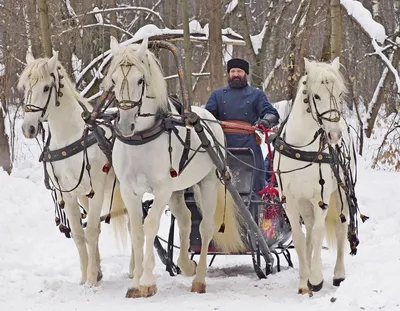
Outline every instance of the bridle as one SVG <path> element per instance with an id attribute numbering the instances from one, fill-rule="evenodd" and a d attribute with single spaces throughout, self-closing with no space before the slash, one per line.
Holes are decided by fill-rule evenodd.
<path id="1" fill-rule="evenodd" d="M 40 119 L 39 117 L 39 122 L 47 121 L 43 119 L 46 114 L 49 105 L 53 90 L 54 89 L 56 93 L 55 101 L 55 105 L 57 108 L 60 104 L 59 100 L 58 102 L 58 97 L 62 97 L 63 94 L 59 91 L 63 86 L 60 82 L 59 85 L 59 89 L 57 92 L 56 83 L 56 79 L 54 73 L 49 74 L 52 76 L 53 80 L 49 88 L 48 95 L 46 103 L 43 108 L 32 104 L 31 105 L 32 97 L 32 93 L 33 87 L 37 84 L 39 80 L 38 79 L 32 84 L 30 83 L 29 89 L 27 93 L 27 103 L 25 106 L 24 112 L 26 113 L 30 113 L 41 112 Z M 62 79 L 62 75 L 58 74 L 60 80 Z"/>
<path id="2" fill-rule="evenodd" d="M 318 94 L 312 95 L 314 94 L 308 94 L 306 89 L 302 90 L 305 97 L 302 101 L 308 105 L 306 111 L 312 115 L 313 119 L 317 122 L 320 127 L 323 127 L 323 121 L 326 121 L 336 123 L 340 121 L 341 117 L 341 113 L 338 106 L 335 96 L 333 96 L 332 91 L 326 87 L 330 94 L 330 106 L 331 108 L 321 113 L 318 109 L 316 102 L 319 98 Z M 329 114 L 334 114 L 334 117 L 325 117 Z M 306 85 L 307 81 L 303 81 L 303 85 Z M 314 107 L 315 114 L 312 112 Z M 320 82 L 326 85 L 324 81 Z M 312 99 L 310 103 L 310 98 Z M 312 106 L 311 104 L 312 101 Z"/>
<path id="3" fill-rule="evenodd" d="M 142 89 L 140 98 L 136 101 L 129 99 L 120 101 L 116 100 L 117 104 L 117 107 L 122 110 L 129 110 L 138 107 L 138 111 L 137 115 L 140 115 L 140 111 L 142 106 L 143 101 L 143 97 L 145 90 L 145 80 L 146 79 L 142 78 Z M 128 75 L 131 69 L 134 64 L 128 63 L 129 64 L 120 65 L 122 71 L 123 77 L 123 79 L 120 90 L 120 95 L 122 98 L 124 89 L 127 88 L 127 93 L 130 98 L 129 86 Z M 124 70 L 124 66 L 129 68 L 127 72 L 125 74 Z"/>

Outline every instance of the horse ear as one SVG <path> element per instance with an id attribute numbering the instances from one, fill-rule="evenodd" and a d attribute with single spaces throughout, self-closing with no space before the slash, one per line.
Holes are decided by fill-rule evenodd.
<path id="1" fill-rule="evenodd" d="M 339 57 L 336 57 L 332 62 L 331 64 L 333 68 L 337 70 L 338 72 L 340 69 L 340 64 Z"/>
<path id="2" fill-rule="evenodd" d="M 305 70 L 306 72 L 310 71 L 309 68 L 310 70 L 310 66 L 311 62 L 306 58 L 304 58 L 305 66 Z"/>
<path id="3" fill-rule="evenodd" d="M 115 56 L 119 53 L 120 47 L 118 41 L 114 36 L 110 36 L 110 47 L 112 55 Z"/>
<path id="4" fill-rule="evenodd" d="M 28 64 L 32 63 L 35 59 L 31 52 L 29 51 L 27 51 L 26 56 L 26 63 Z"/>
<path id="5" fill-rule="evenodd" d="M 145 38 L 144 38 L 140 46 L 136 52 L 136 53 L 139 58 L 143 58 L 145 55 L 145 53 L 148 47 L 148 37 L 147 37 Z"/>
<path id="6" fill-rule="evenodd" d="M 55 72 L 57 68 L 58 57 L 58 53 L 57 51 L 53 53 L 53 55 L 49 60 L 47 64 L 48 66 L 49 73 L 51 73 Z"/>

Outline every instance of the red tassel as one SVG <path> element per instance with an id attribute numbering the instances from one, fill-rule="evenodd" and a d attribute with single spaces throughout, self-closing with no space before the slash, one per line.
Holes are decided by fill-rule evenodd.
<path id="1" fill-rule="evenodd" d="M 170 168 L 170 175 L 172 178 L 176 178 L 178 175 L 178 173 L 172 168 Z"/>
<path id="2" fill-rule="evenodd" d="M 107 174 L 109 173 L 111 167 L 111 163 L 109 162 L 108 162 L 103 166 L 102 171 Z"/>

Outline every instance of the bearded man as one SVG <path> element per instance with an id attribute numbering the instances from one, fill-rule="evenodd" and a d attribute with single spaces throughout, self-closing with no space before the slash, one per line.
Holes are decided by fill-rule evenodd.
<path id="1" fill-rule="evenodd" d="M 269 102 L 264 92 L 248 85 L 247 77 L 249 73 L 249 64 L 246 60 L 238 58 L 233 58 L 227 62 L 228 81 L 228 85 L 222 88 L 216 90 L 211 94 L 205 107 L 208 110 L 220 121 L 230 121 L 238 124 L 251 125 L 256 125 L 261 124 L 266 128 L 271 128 L 277 124 L 279 120 L 279 113 Z M 257 192 L 265 187 L 265 172 L 264 160 L 261 148 L 254 134 L 250 134 L 243 131 L 226 129 L 225 132 L 228 148 L 250 148 L 254 151 L 256 167 L 260 170 L 255 170 L 253 190 Z"/>

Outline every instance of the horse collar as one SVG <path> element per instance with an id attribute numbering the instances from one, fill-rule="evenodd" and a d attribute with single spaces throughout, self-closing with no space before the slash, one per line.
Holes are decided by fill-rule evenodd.
<path id="1" fill-rule="evenodd" d="M 88 134 L 85 132 L 81 138 L 73 143 L 66 146 L 66 147 L 55 150 L 49 150 L 47 146 L 40 156 L 40 161 L 47 162 L 53 162 L 65 159 L 70 157 L 84 150 L 91 146 L 97 142 L 95 135 L 92 133 Z M 104 136 L 104 130 L 100 128 Z"/>
<path id="2" fill-rule="evenodd" d="M 284 141 L 283 137 L 277 136 L 274 140 L 274 149 L 283 155 L 296 160 L 312 163 L 322 163 L 331 164 L 333 160 L 331 154 L 320 151 L 316 152 L 310 151 L 304 151 L 293 147 Z"/>

